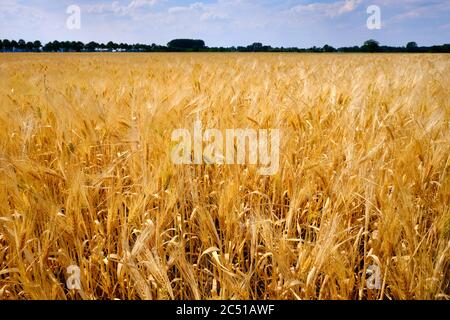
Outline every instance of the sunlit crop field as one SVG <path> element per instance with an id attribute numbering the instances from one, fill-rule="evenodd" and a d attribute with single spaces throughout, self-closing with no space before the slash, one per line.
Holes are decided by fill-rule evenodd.
<path id="1" fill-rule="evenodd" d="M 450 168 L 450 55 L 222 54 L 0 54 L 0 299 L 450 299 Z M 255 165 L 222 164 L 176 165 L 171 160 L 172 130 L 192 127 L 197 119 L 207 128 L 279 128 L 281 133 L 279 171 L 270 176 L 259 175 Z M 70 265 L 79 267 L 80 288 L 70 289 Z M 372 280 L 376 269 L 379 282 Z"/>

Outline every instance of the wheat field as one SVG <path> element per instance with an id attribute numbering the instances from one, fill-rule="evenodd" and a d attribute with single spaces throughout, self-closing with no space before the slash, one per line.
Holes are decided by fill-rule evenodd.
<path id="1" fill-rule="evenodd" d="M 450 299 L 450 122 L 450 55 L 352 54 L 197 54 L 0 54 L 0 299 Z M 258 175 L 255 165 L 175 165 L 170 159 L 172 130 L 191 127 L 197 118 L 209 128 L 280 128 L 280 169 L 272 176 Z M 68 268 L 71 264 L 80 267 L 80 290 L 67 288 Z M 367 286 L 370 266 L 379 267 L 380 286 L 374 289 Z"/>

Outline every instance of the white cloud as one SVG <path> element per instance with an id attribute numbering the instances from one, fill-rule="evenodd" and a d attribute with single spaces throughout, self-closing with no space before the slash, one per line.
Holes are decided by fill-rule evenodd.
<path id="1" fill-rule="evenodd" d="M 151 6 L 155 5 L 158 1 L 159 0 L 133 0 L 128 6 L 128 8 L 132 9 L 133 8 L 138 8 L 147 6 Z"/>
<path id="2" fill-rule="evenodd" d="M 303 4 L 292 7 L 288 12 L 300 15 L 325 16 L 332 17 L 340 16 L 341 15 L 352 12 L 362 3 L 362 0 L 343 0 L 330 3 L 322 3 L 316 2 L 308 4 Z"/>
<path id="3" fill-rule="evenodd" d="M 441 1 L 431 0 L 404 0 L 400 1 L 384 0 L 379 0 L 380 3 L 391 7 L 396 8 L 400 11 L 392 16 L 387 22 L 387 24 L 396 23 L 406 20 L 411 19 L 431 18 L 440 16 L 444 13 L 450 14 L 450 0 Z"/>
<path id="4" fill-rule="evenodd" d="M 201 21 L 216 20 L 222 20 L 228 18 L 228 14 L 225 13 L 226 9 L 223 4 L 230 4 L 229 2 L 220 1 L 217 3 L 209 4 L 205 4 L 201 2 L 197 2 L 193 3 L 188 6 L 177 6 L 168 8 L 168 13 L 174 15 L 179 14 L 192 15 L 198 17 Z M 235 4 L 235 2 L 231 3 L 231 4 Z"/>
<path id="5" fill-rule="evenodd" d="M 89 13 L 113 13 L 117 15 L 124 15 L 133 14 L 137 11 L 135 10 L 146 7 L 151 7 L 158 3 L 161 0 L 132 0 L 129 4 L 125 5 L 120 4 L 119 1 L 113 1 L 111 4 L 99 3 L 87 5 L 82 8 Z"/>
<path id="6" fill-rule="evenodd" d="M 43 20 L 45 15 L 46 15 L 44 11 L 39 8 L 34 7 L 21 4 L 16 0 L 0 0 L 0 18 L 7 20 L 7 17 L 21 17 L 26 18 L 27 22 L 29 23 Z M 7 22 L 6 20 L 1 22 Z"/>
<path id="7" fill-rule="evenodd" d="M 338 12 L 339 14 L 343 14 L 351 12 L 355 10 L 362 1 L 363 0 L 346 0 L 345 3 L 340 6 Z"/>
<path id="8" fill-rule="evenodd" d="M 188 6 L 179 6 L 171 7 L 168 9 L 168 13 L 173 14 L 189 12 L 193 12 L 202 11 L 206 10 L 206 6 L 202 3 L 200 2 L 196 2 L 194 3 L 193 3 Z"/>
<path id="9" fill-rule="evenodd" d="M 20 6 L 15 0 L 2 0 L 2 2 L 0 2 L 0 12 L 7 13 L 13 13 L 19 10 Z"/>

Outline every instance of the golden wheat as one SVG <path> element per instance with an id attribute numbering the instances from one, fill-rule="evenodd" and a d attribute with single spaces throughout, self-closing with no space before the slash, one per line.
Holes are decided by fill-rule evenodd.
<path id="1" fill-rule="evenodd" d="M 450 125 L 450 55 L 187 54 L 1 54 L 0 67 L 0 299 L 448 299 L 450 295 L 449 272 L 450 240 Z M 259 176 L 254 165 L 174 165 L 170 159 L 172 129 L 190 128 L 197 117 L 209 128 L 277 128 L 281 129 L 280 170 L 273 176 Z M 80 266 L 81 291 L 66 288 L 67 266 Z M 366 270 L 373 264 L 381 269 L 381 288 L 373 290 L 367 288 Z"/>

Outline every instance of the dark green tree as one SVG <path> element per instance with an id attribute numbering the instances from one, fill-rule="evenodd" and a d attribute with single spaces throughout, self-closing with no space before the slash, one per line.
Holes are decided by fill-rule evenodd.
<path id="1" fill-rule="evenodd" d="M 61 45 L 60 42 L 55 40 L 55 41 L 47 43 L 43 48 L 44 51 L 49 52 L 56 52 L 60 50 L 61 49 Z"/>
<path id="2" fill-rule="evenodd" d="M 18 44 L 18 49 L 25 50 L 26 48 L 26 44 L 25 40 L 21 39 L 20 39 L 17 44 Z"/>
<path id="3" fill-rule="evenodd" d="M 11 43 L 11 50 L 15 50 L 18 49 L 18 42 L 14 40 L 12 40 Z"/>
<path id="4" fill-rule="evenodd" d="M 418 50 L 418 46 L 416 42 L 408 42 L 406 46 L 406 51 L 409 52 L 416 52 Z"/>
<path id="5" fill-rule="evenodd" d="M 80 41 L 75 41 L 71 43 L 71 47 L 72 47 L 71 49 L 77 52 L 79 52 L 83 50 L 84 48 L 84 43 Z"/>
<path id="6" fill-rule="evenodd" d="M 40 50 L 42 46 L 41 42 L 38 40 L 37 40 L 33 42 L 33 50 L 36 51 L 40 51 Z"/>
<path id="7" fill-rule="evenodd" d="M 89 43 L 85 45 L 85 47 L 87 50 L 92 52 L 96 50 L 95 49 L 99 47 L 99 44 L 95 42 L 92 41 L 90 42 Z"/>
<path id="8" fill-rule="evenodd" d="M 263 49 L 263 44 L 258 42 L 257 42 L 253 43 L 254 44 L 248 46 L 249 51 L 256 52 L 261 52 Z"/>
<path id="9" fill-rule="evenodd" d="M 30 52 L 33 51 L 34 47 L 33 42 L 27 42 L 26 45 L 26 50 Z"/>
<path id="10" fill-rule="evenodd" d="M 197 50 L 205 48 L 205 43 L 203 40 L 183 39 L 177 39 L 170 41 L 167 45 L 169 49 L 178 50 L 182 51 L 185 50 L 191 49 L 193 50 Z"/>
<path id="11" fill-rule="evenodd" d="M 329 46 L 327 43 L 322 49 L 323 52 L 334 52 L 338 51 L 334 48 L 335 47 Z"/>
<path id="12" fill-rule="evenodd" d="M 379 52 L 380 50 L 380 46 L 378 41 L 371 39 L 369 40 L 367 40 L 361 48 L 362 51 L 365 52 Z"/>
<path id="13" fill-rule="evenodd" d="M 12 48 L 11 42 L 7 39 L 3 40 L 3 50 L 6 51 L 10 51 Z"/>
<path id="14" fill-rule="evenodd" d="M 106 46 L 107 46 L 108 49 L 112 51 L 113 50 L 117 50 L 119 47 L 119 45 L 111 41 L 109 41 Z"/>

